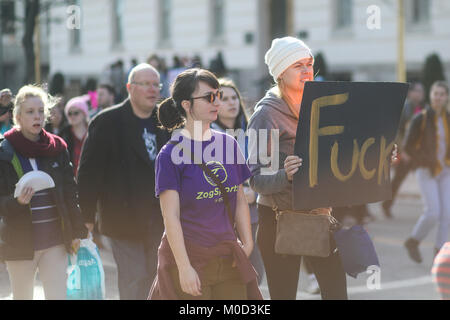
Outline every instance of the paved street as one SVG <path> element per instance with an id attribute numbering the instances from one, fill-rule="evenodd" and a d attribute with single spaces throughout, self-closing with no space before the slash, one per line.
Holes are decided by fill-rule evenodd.
<path id="1" fill-rule="evenodd" d="M 393 208 L 394 220 L 388 220 L 384 218 L 379 204 L 371 204 L 369 207 L 376 220 L 367 225 L 367 229 L 372 237 L 380 260 L 381 268 L 381 289 L 369 289 L 366 284 L 369 274 L 360 274 L 356 280 L 347 276 L 349 299 L 377 300 L 382 299 L 399 299 L 403 300 L 418 299 L 440 299 L 432 282 L 430 272 L 432 263 L 435 231 L 430 234 L 421 244 L 421 250 L 424 260 L 423 264 L 416 264 L 410 261 L 402 244 L 411 231 L 422 210 L 422 204 L 414 176 L 410 175 L 400 191 L 399 197 Z M 106 299 L 118 299 L 117 280 L 117 273 L 111 252 L 106 249 L 101 252 L 104 265 L 106 282 Z M 0 299 L 11 299 L 8 277 L 4 265 L 0 264 Z M 320 295 L 311 295 L 303 291 L 306 284 L 305 276 L 302 272 L 297 299 L 320 299 Z M 43 299 L 43 293 L 41 285 L 37 280 L 35 288 L 35 299 Z M 261 287 L 264 297 L 269 298 L 265 280 Z"/>

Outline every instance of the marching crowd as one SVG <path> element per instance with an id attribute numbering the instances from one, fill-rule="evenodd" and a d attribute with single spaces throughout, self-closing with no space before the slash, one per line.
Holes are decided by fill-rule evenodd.
<path id="1" fill-rule="evenodd" d="M 241 93 L 233 81 L 222 77 L 225 65 L 217 57 L 214 70 L 203 69 L 198 58 L 190 66 L 182 65 L 167 73 L 157 56 L 151 56 L 146 64 L 134 62 L 123 84 L 103 82 L 84 95 L 65 100 L 35 85 L 24 85 L 15 95 L 7 88 L 0 92 L 0 259 L 6 263 L 14 299 L 32 299 L 35 276 L 38 271 L 43 284 L 46 299 L 66 299 L 67 254 L 76 252 L 88 234 L 101 234 L 109 241 L 117 267 L 120 299 L 263 299 L 258 287 L 265 273 L 271 299 L 295 300 L 302 258 L 323 299 L 347 299 L 346 275 L 334 242 L 329 257 L 285 256 L 274 250 L 277 210 L 292 211 L 292 179 L 302 166 L 302 159 L 294 155 L 294 144 L 305 82 L 314 80 L 314 57 L 309 47 L 294 37 L 274 39 L 264 59 L 275 84 L 255 106 L 253 114 L 248 114 Z M 417 264 L 422 261 L 418 245 L 434 226 L 438 227 L 433 271 L 442 297 L 450 298 L 448 232 L 450 221 L 450 198 L 445 194 L 450 191 L 449 90 L 448 84 L 440 80 L 431 87 L 428 105 L 422 83 L 411 83 L 402 115 L 398 137 L 399 159 L 394 163 L 393 198 L 409 171 L 415 170 L 426 207 L 404 246 L 410 256 Z M 269 132 L 267 151 L 272 143 L 278 143 L 281 168 L 269 175 L 260 172 L 270 165 L 259 160 L 261 142 L 248 140 L 246 129 Z M 16 182 L 25 174 L 34 170 L 45 171 L 54 181 L 56 187 L 36 192 L 27 186 L 14 198 Z M 382 204 L 386 218 L 392 218 L 391 200 Z M 271 141 L 270 129 L 279 129 L 280 141 Z M 314 213 L 334 215 L 332 208 L 316 208 Z M 341 220 L 347 215 L 362 208 L 346 208 Z M 117 62 L 109 72 L 113 74 L 121 67 Z M 257 163 L 245 162 L 252 155 L 256 155 Z"/>

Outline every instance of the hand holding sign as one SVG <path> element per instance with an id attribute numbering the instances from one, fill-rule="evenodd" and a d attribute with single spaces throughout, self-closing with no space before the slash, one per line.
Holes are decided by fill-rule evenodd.
<path id="1" fill-rule="evenodd" d="M 284 162 L 284 167 L 287 177 L 288 181 L 292 181 L 293 177 L 294 174 L 298 171 L 302 164 L 302 159 L 295 155 L 293 155 L 287 157 Z"/>

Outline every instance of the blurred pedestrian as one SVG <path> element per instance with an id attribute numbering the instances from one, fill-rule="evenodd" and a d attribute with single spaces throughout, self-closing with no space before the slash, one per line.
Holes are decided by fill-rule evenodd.
<path id="1" fill-rule="evenodd" d="M 218 77 L 225 77 L 227 74 L 227 70 L 223 56 L 223 52 L 219 51 L 214 59 L 211 60 L 209 69 Z"/>
<path id="2" fill-rule="evenodd" d="M 160 75 L 160 80 L 162 85 L 161 94 L 161 98 L 164 99 L 170 96 L 170 83 L 168 82 L 167 69 L 165 62 L 163 58 L 156 55 L 157 54 L 153 54 L 147 59 L 147 63 L 151 65 L 156 69 L 157 69 Z"/>
<path id="3" fill-rule="evenodd" d="M 60 135 L 61 131 L 67 126 L 67 120 L 64 114 L 64 103 L 63 97 L 58 97 L 59 101 L 57 103 L 54 107 L 50 109 L 50 115 L 48 121 L 45 126 L 45 130 L 56 135 Z"/>
<path id="4" fill-rule="evenodd" d="M 403 109 L 400 121 L 397 139 L 398 145 L 401 146 L 407 129 L 413 116 L 421 112 L 424 108 L 424 86 L 419 82 L 415 82 L 410 85 L 406 102 Z M 399 159 L 395 166 L 394 176 L 391 183 L 392 189 L 392 200 L 387 200 L 382 203 L 383 213 L 388 218 L 392 218 L 391 208 L 393 203 L 394 202 L 398 191 L 402 183 L 410 171 L 411 169 L 411 160 L 406 153 L 399 149 Z"/>
<path id="5" fill-rule="evenodd" d="M 65 79 L 64 75 L 60 72 L 56 72 L 52 77 L 50 81 L 49 88 L 49 93 L 53 96 L 64 96 L 65 92 Z"/>
<path id="6" fill-rule="evenodd" d="M 130 72 L 131 74 L 132 69 L 138 65 L 138 62 L 136 58 L 132 58 L 130 61 L 130 66 L 126 75 L 127 79 L 128 79 Z"/>
<path id="7" fill-rule="evenodd" d="M 253 174 L 250 180 L 250 185 L 259 195 L 257 200 L 259 217 L 259 227 L 257 241 L 263 260 L 271 299 L 295 300 L 300 270 L 301 256 L 276 254 L 275 250 L 276 220 L 277 210 L 284 211 L 292 211 L 292 184 L 293 176 L 300 168 L 302 161 L 298 156 L 293 155 L 300 107 L 302 99 L 304 86 L 306 81 L 313 81 L 313 70 L 314 58 L 309 47 L 302 41 L 292 37 L 273 39 L 271 47 L 265 55 L 265 61 L 276 84 L 257 104 L 249 123 L 249 130 L 255 130 L 258 134 L 255 141 L 249 136 L 249 152 L 251 158 L 258 159 L 256 164 L 249 164 Z M 318 281 L 322 299 L 347 299 L 346 276 L 342 266 L 338 252 L 334 250 L 335 244 L 331 242 L 331 251 L 329 256 L 325 258 L 317 257 L 306 257 Z M 271 129 L 279 129 L 279 162 L 284 163 L 284 167 L 272 174 L 261 174 L 261 169 L 266 166 L 261 163 L 259 155 L 262 141 L 258 137 L 262 132 L 266 132 L 268 146 L 266 150 L 271 150 L 270 144 L 278 142 L 271 141 Z M 324 214 L 330 214 L 331 208 L 323 208 L 316 210 Z"/>
<path id="8" fill-rule="evenodd" d="M 232 80 L 223 78 L 219 80 L 220 87 L 223 92 L 223 96 L 219 106 L 217 120 L 211 124 L 211 128 L 218 131 L 226 133 L 231 131 L 246 159 L 248 159 L 248 138 L 245 133 L 247 127 L 248 119 L 245 110 L 245 105 L 240 92 L 235 84 Z M 252 235 L 253 239 L 256 239 L 258 224 L 258 216 L 256 204 L 257 195 L 250 187 L 247 180 L 243 185 L 243 189 L 249 206 L 251 219 Z M 258 283 L 261 283 L 264 273 L 264 268 L 260 252 L 256 244 L 250 256 L 250 260 L 258 274 Z"/>
<path id="9" fill-rule="evenodd" d="M 0 137 L 6 132 L 11 129 L 13 124 L 12 117 L 13 101 L 13 97 L 12 93 L 10 89 L 6 88 L 7 89 L 2 89 L 0 92 Z"/>
<path id="10" fill-rule="evenodd" d="M 416 170 L 416 176 L 421 192 L 424 203 L 424 211 L 414 227 L 411 235 L 404 244 L 411 259 L 418 263 L 423 261 L 418 247 L 420 243 L 428 234 L 434 226 L 438 223 L 438 231 L 436 236 L 434 253 L 436 254 L 447 240 L 450 221 L 450 143 L 449 139 L 450 135 L 449 125 L 450 117 L 447 107 L 449 100 L 449 88 L 447 83 L 443 81 L 437 81 L 432 86 L 430 92 L 430 105 L 424 110 L 413 118 L 405 139 L 404 151 L 411 159 L 411 167 Z"/>
<path id="11" fill-rule="evenodd" d="M 152 194 L 155 187 L 155 168 L 154 163 L 157 153 L 169 138 L 168 133 L 159 127 L 155 106 L 160 96 L 160 79 L 157 70 L 147 64 L 140 64 L 131 71 L 127 85 L 129 97 L 118 105 L 109 108 L 98 114 L 89 124 L 88 133 L 82 152 L 78 174 L 80 206 L 89 230 L 93 230 L 97 208 L 98 214 L 99 231 L 105 236 L 109 237 L 113 253 L 118 269 L 118 278 L 120 299 L 133 300 L 147 298 L 151 282 L 156 274 L 157 256 L 157 247 L 160 242 L 163 230 L 163 226 L 159 202 Z"/>
<path id="12" fill-rule="evenodd" d="M 93 110 L 97 109 L 98 105 L 97 98 L 97 90 L 96 92 L 97 86 L 97 79 L 93 78 L 87 78 L 86 83 L 82 92 L 83 95 L 86 96 L 89 110 Z"/>
<path id="13" fill-rule="evenodd" d="M 113 86 L 105 83 L 98 85 L 97 92 L 97 99 L 98 105 L 97 109 L 91 111 L 89 115 L 91 119 L 103 110 L 114 105 L 115 97 L 115 91 Z"/>
<path id="14" fill-rule="evenodd" d="M 182 62 L 180 58 L 176 55 L 173 58 L 172 66 L 167 72 L 167 77 L 166 81 L 169 87 L 169 89 L 172 85 L 177 76 L 182 72 L 188 68 L 182 63 Z"/>
<path id="15" fill-rule="evenodd" d="M 222 94 L 218 80 L 211 72 L 203 69 L 190 69 L 183 72 L 177 77 L 173 86 L 172 97 L 165 100 L 159 106 L 158 116 L 163 126 L 171 131 L 184 125 L 184 130 L 173 135 L 170 142 L 166 144 L 158 155 L 156 169 L 156 194 L 160 199 L 165 228 L 158 255 L 158 274 L 149 297 L 155 299 L 190 299 L 213 300 L 234 299 L 241 300 L 262 298 L 257 285 L 257 276 L 248 258 L 253 248 L 249 210 L 242 184 L 250 177 L 250 172 L 235 140 L 230 136 L 210 129 L 211 123 L 216 120 Z M 180 161 L 174 161 L 174 156 L 181 145 L 182 155 Z M 215 155 L 211 157 L 205 155 L 212 147 L 215 151 Z M 238 242 L 234 228 L 235 224 L 241 242 Z"/>
<path id="16" fill-rule="evenodd" d="M 110 80 L 109 82 L 113 85 L 116 95 L 117 101 L 122 101 L 126 98 L 127 94 L 125 84 L 127 83 L 127 79 L 126 74 L 124 68 L 123 62 L 120 58 L 116 63 L 112 64 L 110 70 Z"/>
<path id="17" fill-rule="evenodd" d="M 68 124 L 59 134 L 66 142 L 72 164 L 73 165 L 74 175 L 76 177 L 83 144 L 86 138 L 88 129 L 89 117 L 87 100 L 88 96 L 81 96 L 72 98 L 68 101 L 65 107 L 64 112 L 68 120 Z"/>
<path id="18" fill-rule="evenodd" d="M 446 242 L 442 247 L 439 252 L 435 257 L 432 269 L 433 282 L 436 284 L 438 292 L 440 293 L 442 300 L 450 300 L 450 242 Z"/>
<path id="19" fill-rule="evenodd" d="M 2 219 L 2 227 L 0 231 L 0 258 L 6 262 L 14 299 L 33 299 L 34 282 L 37 269 L 43 285 L 46 299 L 64 300 L 66 296 L 66 284 L 67 254 L 78 251 L 80 240 L 88 235 L 78 208 L 76 185 L 68 155 L 66 143 L 59 137 L 43 130 L 48 109 L 54 104 L 53 99 L 39 87 L 29 85 L 20 89 L 15 100 L 14 111 L 15 128 L 5 133 L 5 139 L 0 144 L 0 215 Z M 36 192 L 31 186 L 25 186 L 17 198 L 13 197 L 16 184 L 21 176 L 34 170 L 41 170 L 50 175 L 55 184 L 55 188 L 47 189 Z"/>

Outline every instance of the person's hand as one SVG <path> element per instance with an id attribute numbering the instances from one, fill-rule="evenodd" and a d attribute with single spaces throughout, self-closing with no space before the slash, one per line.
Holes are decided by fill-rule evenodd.
<path id="1" fill-rule="evenodd" d="M 89 233 L 93 233 L 94 227 L 94 223 L 85 223 L 85 227 L 88 229 Z"/>
<path id="2" fill-rule="evenodd" d="M 284 167 L 288 181 L 292 181 L 293 177 L 293 176 L 299 169 L 299 168 L 302 164 L 302 159 L 295 155 L 293 155 L 287 157 L 284 162 Z"/>
<path id="3" fill-rule="evenodd" d="M 202 294 L 201 291 L 201 283 L 198 275 L 194 268 L 190 265 L 179 269 L 179 278 L 182 291 L 190 295 L 195 296 L 199 296 Z"/>
<path id="4" fill-rule="evenodd" d="M 18 196 L 17 201 L 22 205 L 28 205 L 30 202 L 35 192 L 33 188 L 31 187 L 25 187 L 22 191 L 20 195 Z"/>
<path id="5" fill-rule="evenodd" d="M 253 242 L 252 244 L 248 244 L 242 245 L 242 248 L 248 258 L 250 256 L 253 250 Z"/>
<path id="6" fill-rule="evenodd" d="M 247 203 L 250 204 L 254 203 L 256 200 L 256 193 L 249 187 L 244 186 L 243 189 L 245 196 L 247 200 Z"/>
<path id="7" fill-rule="evenodd" d="M 78 251 L 80 247 L 80 241 L 82 240 L 78 239 L 74 239 L 72 240 L 71 249 L 71 253 L 76 254 L 77 254 Z"/>
<path id="8" fill-rule="evenodd" d="M 399 159 L 397 158 L 398 154 L 398 145 L 396 144 L 394 144 L 394 146 L 391 156 L 391 163 L 394 163 Z"/>
<path id="9" fill-rule="evenodd" d="M 332 208 L 330 207 L 326 207 L 328 208 L 317 208 L 310 211 L 311 214 L 321 214 L 330 215 L 332 211 Z"/>

